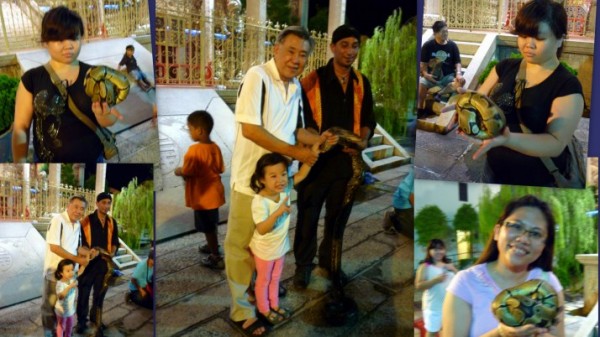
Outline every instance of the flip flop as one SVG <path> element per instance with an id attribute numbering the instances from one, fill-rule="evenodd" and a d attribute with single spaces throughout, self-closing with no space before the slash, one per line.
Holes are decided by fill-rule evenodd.
<path id="1" fill-rule="evenodd" d="M 231 320 L 231 321 L 239 330 L 243 334 L 248 337 L 267 336 L 269 332 L 269 327 L 261 321 L 261 319 L 257 317 L 255 322 L 254 322 L 250 325 L 244 329 L 243 326 L 246 320 L 238 321 L 238 322 Z M 256 334 L 255 334 L 261 327 L 264 329 L 262 333 Z"/>

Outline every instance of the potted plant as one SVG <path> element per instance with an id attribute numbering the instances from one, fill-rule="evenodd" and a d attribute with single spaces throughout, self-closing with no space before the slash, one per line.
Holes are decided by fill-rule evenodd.
<path id="1" fill-rule="evenodd" d="M 0 73 L 0 162 L 12 162 L 11 149 L 12 126 L 14 119 L 15 102 L 17 87 L 18 89 L 19 79 L 10 77 Z"/>

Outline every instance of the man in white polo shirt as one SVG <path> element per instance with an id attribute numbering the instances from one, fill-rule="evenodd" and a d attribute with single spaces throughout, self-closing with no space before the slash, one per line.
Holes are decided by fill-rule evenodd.
<path id="1" fill-rule="evenodd" d="M 274 46 L 274 57 L 266 63 L 249 69 L 239 90 L 235 114 L 237 125 L 237 135 L 233 151 L 230 182 L 231 188 L 230 206 L 227 232 L 224 244 L 226 273 L 232 297 L 232 305 L 229 317 L 249 335 L 261 336 L 268 331 L 256 317 L 255 307 L 249 302 L 247 292 L 254 270 L 254 262 L 248 247 L 255 228 L 252 217 L 251 204 L 254 193 L 250 187 L 250 179 L 255 169 L 257 160 L 265 153 L 276 152 L 311 165 L 316 162 L 318 156 L 309 149 L 296 144 L 296 140 L 306 144 L 312 144 L 322 141 L 319 136 L 310 133 L 303 129 L 302 116 L 301 86 L 296 77 L 301 73 L 314 46 L 314 42 L 305 28 L 297 26 L 286 27 L 279 35 Z"/>
<path id="2" fill-rule="evenodd" d="M 54 307 L 57 300 L 56 289 L 56 281 L 54 273 L 59 262 L 63 259 L 70 259 L 81 266 L 85 266 L 89 262 L 85 258 L 77 256 L 77 249 L 80 245 L 81 241 L 80 220 L 84 213 L 87 202 L 85 198 L 81 196 L 74 196 L 70 198 L 66 211 L 53 217 L 46 235 L 47 248 L 44 261 L 44 284 L 41 309 L 42 315 L 42 323 L 45 336 L 56 336 L 56 317 L 54 311 Z"/>

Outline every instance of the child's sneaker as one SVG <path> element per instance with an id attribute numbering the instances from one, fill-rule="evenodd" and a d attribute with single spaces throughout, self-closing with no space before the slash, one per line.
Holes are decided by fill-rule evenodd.
<path id="1" fill-rule="evenodd" d="M 202 258 L 201 263 L 205 266 L 212 269 L 216 269 L 223 270 L 225 267 L 223 258 L 220 256 L 209 255 L 204 258 Z"/>

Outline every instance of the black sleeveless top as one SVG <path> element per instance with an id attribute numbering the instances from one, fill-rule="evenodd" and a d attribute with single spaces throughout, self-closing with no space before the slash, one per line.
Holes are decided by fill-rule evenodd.
<path id="1" fill-rule="evenodd" d="M 82 163 L 96 162 L 103 153 L 103 147 L 96 134 L 75 116 L 68 105 L 52 82 L 49 74 L 43 66 L 28 70 L 21 79 L 25 88 L 33 95 L 33 140 L 37 161 L 41 162 Z M 86 73 L 91 66 L 83 62 L 79 62 L 80 67 L 78 76 L 75 83 L 67 87 L 68 96 L 72 98 L 79 109 L 93 121 L 98 124 L 91 108 L 92 103 L 90 97 L 86 95 L 83 84 Z"/>
<path id="2" fill-rule="evenodd" d="M 577 78 L 560 64 L 551 75 L 539 84 L 529 88 L 525 88 L 522 92 L 520 114 L 524 124 L 535 134 L 546 132 L 548 119 L 550 115 L 552 102 L 555 98 L 575 94 L 583 95 L 581 85 Z M 497 147 L 490 150 L 487 154 L 487 162 L 494 175 L 494 183 L 537 186 L 554 186 L 554 179 L 538 157 L 529 156 L 505 147 Z M 515 79 L 522 59 L 506 59 L 496 64 L 496 72 L 500 80 L 490 92 L 490 98 L 504 111 L 509 129 L 511 133 L 523 133 L 519 124 L 519 118 L 515 111 L 514 100 L 514 93 Z M 565 173 L 569 149 L 565 148 L 558 157 L 551 158 L 561 173 Z"/>

